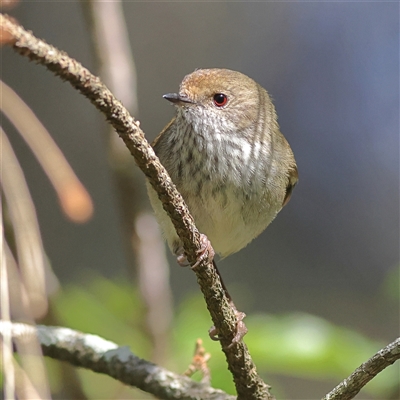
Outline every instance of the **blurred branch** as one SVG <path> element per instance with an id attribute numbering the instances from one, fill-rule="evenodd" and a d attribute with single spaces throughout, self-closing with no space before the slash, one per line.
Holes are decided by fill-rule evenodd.
<path id="1" fill-rule="evenodd" d="M 135 228 L 138 239 L 137 253 L 138 263 L 138 277 L 140 292 L 143 299 L 146 305 L 146 325 L 153 342 L 153 352 L 152 361 L 162 364 L 167 359 L 168 351 L 168 346 L 173 314 L 172 307 L 172 296 L 171 289 L 169 285 L 169 271 L 165 248 L 160 229 L 154 215 L 145 212 L 137 217 L 135 223 Z"/>
<path id="2" fill-rule="evenodd" d="M 24 340 L 33 336 L 38 338 L 41 344 L 44 355 L 61 361 L 65 361 L 73 365 L 108 375 L 128 385 L 136 387 L 163 399 L 181 399 L 194 400 L 198 399 L 211 400 L 234 400 L 235 397 L 201 383 L 196 382 L 185 376 L 179 375 L 138 357 L 130 351 L 128 347 L 119 347 L 114 343 L 97 336 L 83 333 L 66 328 L 39 325 L 35 327 L 30 325 L 19 323 L 11 323 L 0 321 L 0 333 L 11 329 L 13 339 Z"/>
<path id="3" fill-rule="evenodd" d="M 30 310 L 31 315 L 37 318 L 42 317 L 47 311 L 46 273 L 48 276 L 51 289 L 58 286 L 58 282 L 53 273 L 48 265 L 41 238 L 36 214 L 32 199 L 22 170 L 17 158 L 5 133 L 0 127 L 0 135 L 2 148 L 0 153 L 1 173 L 0 181 L 3 193 L 5 198 L 9 213 L 15 240 L 17 256 L 19 264 L 21 279 L 24 283 L 29 298 Z"/>
<path id="4" fill-rule="evenodd" d="M 144 191 L 143 176 L 135 166 L 134 160 L 126 149 L 124 144 L 115 133 L 112 127 L 108 124 L 107 141 L 108 160 L 113 174 L 114 185 L 119 203 L 120 224 L 123 234 L 122 240 L 131 274 L 136 272 L 141 295 L 146 306 L 146 328 L 152 340 L 154 355 L 151 360 L 162 364 L 168 352 L 169 336 L 172 312 L 172 298 L 169 277 L 169 267 L 165 252 L 165 245 L 159 228 L 154 216 L 149 214 L 143 215 L 143 210 L 148 206 L 147 195 Z M 137 116 L 138 109 L 136 70 L 121 0 L 102 2 L 94 0 L 82 0 L 81 4 L 88 24 L 96 65 L 96 69 L 103 81 L 132 114 Z"/>
<path id="5" fill-rule="evenodd" d="M 41 276 L 36 269 L 38 265 L 31 255 L 34 251 L 30 248 L 42 246 L 35 210 L 21 167 L 5 134 L 1 156 L 2 166 L 5 170 L 0 179 L 8 203 L 6 208 L 10 221 L 6 228 L 8 240 L 16 243 L 17 254 L 28 253 L 28 258 L 33 264 L 26 264 L 22 258 L 18 257 L 19 266 L 6 242 L 3 248 L 7 275 L 2 273 L 2 284 L 8 284 L 10 299 L 10 311 L 13 319 L 34 324 L 33 316 L 42 318 L 46 310 L 46 322 L 55 314 L 51 314 L 51 298 L 42 311 L 32 299 L 37 299 L 37 290 L 33 287 Z M 59 148 L 46 129 L 27 104 L 8 86 L 0 80 L 0 91 L 2 95 L 1 110 L 15 127 L 37 159 L 56 191 L 62 209 L 68 218 L 77 223 L 87 222 L 93 212 L 93 206 L 90 196 L 72 169 Z M 19 364 L 14 363 L 17 367 L 5 367 L 5 381 L 10 380 L 15 376 L 17 397 L 21 399 L 48 398 L 50 393 L 43 388 L 48 387 L 40 346 L 34 340 L 29 343 L 15 343 L 19 356 Z M 58 290 L 58 282 L 49 265 L 43 247 L 42 249 L 44 265 L 39 269 L 43 271 L 47 295 Z M 64 385 L 63 394 L 69 394 L 75 399 L 84 398 L 78 384 Z M 69 365 L 64 364 L 59 367 L 63 369 L 62 378 L 76 379 L 76 369 Z M 32 387 L 40 394 L 32 395 Z M 1 308 L 6 303 L 1 300 Z M 1 296 L 7 292 L 2 289 Z M 32 354 L 38 356 L 33 359 Z"/>
<path id="6" fill-rule="evenodd" d="M 5 321 L 10 321 L 10 297 L 8 287 L 8 276 L 6 262 L 6 257 L 5 253 L 6 245 L 4 238 L 3 221 L 2 215 L 3 215 L 2 199 L 0 198 L 0 257 L 0 318 Z M 15 382 L 15 374 L 12 355 L 12 340 L 10 327 L 8 326 L 2 333 L 3 338 L 1 341 L 1 363 L 4 369 L 10 373 L 4 374 L 4 381 L 3 385 L 4 389 L 4 397 L 11 400 L 14 400 Z"/>
<path id="7" fill-rule="evenodd" d="M 18 263 L 18 268 L 10 248 L 2 235 L 1 262 L 1 319 L 6 321 L 12 317 L 30 321 L 31 317 L 40 318 L 48 311 L 47 293 L 58 288 L 58 282 L 47 262 L 40 235 L 38 223 L 33 203 L 23 173 L 9 141 L 2 128 L 0 128 L 1 151 L 0 155 L 1 175 L 1 187 L 7 204 L 15 240 Z M 15 343 L 20 356 L 20 361 L 26 374 L 32 379 L 28 385 L 23 384 L 28 381 L 23 378 L 15 364 L 11 365 L 7 355 L 8 338 L 6 331 L 3 336 L 5 363 L 6 389 L 9 393 L 11 389 L 7 390 L 7 383 L 14 381 L 19 398 L 24 399 L 29 398 L 32 386 L 39 395 L 38 399 L 49 398 L 48 384 L 39 345 L 34 340 Z M 0 228 L 3 234 L 3 224 Z"/>
<path id="8" fill-rule="evenodd" d="M 346 400 L 353 399 L 366 384 L 382 371 L 400 358 L 400 337 L 379 351 L 367 361 L 359 367 L 347 378 L 343 381 L 321 400 Z"/>
<path id="9" fill-rule="evenodd" d="M 30 378 L 33 377 L 22 367 L 21 367 L 15 359 L 12 359 L 13 368 L 13 372 L 15 380 L 15 391 L 11 397 L 7 397 L 7 393 L 4 393 L 4 399 L 11 400 L 17 399 L 20 400 L 33 400 L 31 399 L 40 400 L 50 400 L 50 393 L 48 392 L 44 394 L 39 392 L 35 386 Z M 4 370 L 7 371 L 7 375 L 11 374 L 9 370 L 5 368 Z"/>
<path id="10" fill-rule="evenodd" d="M 126 347 L 119 347 L 114 343 L 95 335 L 86 334 L 66 328 L 45 326 L 41 325 L 35 327 L 27 324 L 0 321 L 0 335 L 11 333 L 12 340 L 27 341 L 37 338 L 41 345 L 43 354 L 54 359 L 66 361 L 70 364 L 108 375 L 126 384 L 134 386 L 163 399 L 177 399 L 232 400 L 236 398 L 220 390 L 214 389 L 204 384 L 195 382 L 185 376 L 176 374 L 136 356 Z M 321 400 L 349 400 L 355 397 L 362 388 L 379 373 L 392 364 L 400 358 L 400 337 L 379 351 L 359 367 L 346 379 Z"/>
<path id="11" fill-rule="evenodd" d="M 15 51 L 44 66 L 69 83 L 92 102 L 98 110 L 103 113 L 122 139 L 135 159 L 136 163 L 144 173 L 157 193 L 176 230 L 179 237 L 182 241 L 184 249 L 191 264 L 197 262 L 197 256 L 201 251 L 200 235 L 184 201 L 151 147 L 144 137 L 144 133 L 139 127 L 139 122 L 135 121 L 123 106 L 102 83 L 99 78 L 93 75 L 77 61 L 71 58 L 65 53 L 37 38 L 5 16 L 0 14 L 0 29 L 13 37 L 12 46 Z M 221 345 L 227 359 L 229 369 L 232 373 L 239 399 L 272 399 L 269 388 L 257 374 L 255 365 L 251 358 L 246 345 L 242 342 L 228 348 L 236 332 L 236 316 L 226 297 L 218 275 L 213 266 L 212 261 L 205 257 L 194 271 L 205 299 L 214 324 L 221 336 Z"/>
<path id="12" fill-rule="evenodd" d="M 75 222 L 80 223 L 85 222 L 93 215 L 93 205 L 90 196 L 75 174 L 59 148 L 46 129 L 30 108 L 25 103 L 8 85 L 0 81 L 0 91 L 2 94 L 1 110 L 12 123 L 24 139 L 42 167 L 52 184 L 58 196 L 62 209 L 69 218 Z"/>
<path id="13" fill-rule="evenodd" d="M 122 8 L 122 2 L 119 0 L 115 0 L 111 2 L 99 2 L 95 0 L 82 1 L 82 6 L 88 21 L 97 66 L 104 81 L 117 97 L 134 115 L 138 115 L 137 82 L 135 64 L 129 41 L 129 37 Z"/>
<path id="14" fill-rule="evenodd" d="M 122 8 L 120 1 L 104 2 L 82 0 L 81 4 L 87 23 L 92 46 L 96 72 L 110 89 L 116 98 L 120 100 L 131 113 L 137 116 L 136 75 L 134 61 L 130 49 Z M 120 225 L 122 229 L 122 239 L 131 274 L 136 268 L 136 261 L 134 255 L 134 250 L 137 243 L 137 239 L 133 226 L 136 215 L 142 211 L 143 198 L 145 198 L 138 182 L 142 176 L 134 166 L 134 161 L 123 143 L 118 137 L 111 126 L 107 125 L 108 129 L 106 141 L 108 160 L 113 176 L 113 182 L 119 203 Z"/>

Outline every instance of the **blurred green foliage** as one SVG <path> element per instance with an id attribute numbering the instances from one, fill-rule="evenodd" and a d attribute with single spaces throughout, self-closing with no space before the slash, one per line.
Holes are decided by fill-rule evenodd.
<path id="1" fill-rule="evenodd" d="M 249 330 L 245 340 L 260 373 L 268 383 L 272 384 L 269 374 L 309 378 L 315 380 L 334 379 L 338 383 L 385 345 L 367 338 L 360 334 L 345 328 L 336 326 L 325 320 L 311 315 L 303 314 L 270 315 L 259 314 L 246 317 L 246 324 Z M 53 299 L 53 305 L 56 310 L 57 317 L 62 325 L 88 333 L 92 333 L 115 342 L 120 346 L 128 345 L 135 354 L 146 359 L 151 359 L 152 343 L 145 327 L 145 309 L 137 290 L 126 281 L 112 281 L 96 276 L 82 286 L 70 285 L 58 293 Z M 201 337 L 206 351 L 212 355 L 209 364 L 212 376 L 212 385 L 233 394 L 234 386 L 219 344 L 209 339 L 207 330 L 212 324 L 201 295 L 196 293 L 181 303 L 175 312 L 168 352 L 169 356 L 163 366 L 179 373 L 184 373 L 191 361 L 196 340 Z M 138 398 L 143 399 L 151 397 L 137 390 L 129 388 L 105 376 L 79 369 L 78 373 L 86 396 L 91 399 L 108 398 Z M 380 398 L 393 391 L 398 381 L 397 368 L 388 368 L 364 388 L 365 392 Z M 50 380 L 56 392 L 59 380 L 56 376 L 51 376 Z M 48 360 L 50 373 L 56 371 L 55 361 Z M 201 379 L 195 375 L 194 379 Z"/>

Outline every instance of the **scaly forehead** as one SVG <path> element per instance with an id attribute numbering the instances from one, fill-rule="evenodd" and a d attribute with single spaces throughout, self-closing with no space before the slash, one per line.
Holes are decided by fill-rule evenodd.
<path id="1" fill-rule="evenodd" d="M 194 97 L 200 97 L 226 91 L 230 92 L 236 89 L 247 88 L 249 89 L 255 85 L 254 81 L 243 74 L 235 71 L 224 69 L 199 69 L 188 75 L 184 78 L 180 86 L 180 93 L 189 94 Z"/>

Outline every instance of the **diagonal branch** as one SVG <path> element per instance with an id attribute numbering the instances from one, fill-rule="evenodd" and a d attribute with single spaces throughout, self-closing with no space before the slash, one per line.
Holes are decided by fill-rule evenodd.
<path id="1" fill-rule="evenodd" d="M 172 221 L 190 262 L 194 263 L 201 248 L 200 235 L 182 197 L 176 189 L 164 167 L 160 163 L 152 148 L 146 140 L 138 122 L 134 120 L 123 106 L 112 94 L 105 85 L 78 62 L 59 50 L 39 39 L 6 16 L 0 14 L 0 28 L 4 37 L 11 37 L 10 41 L 15 51 L 44 66 L 69 83 L 92 102 L 98 110 L 102 112 L 124 142 L 133 156 L 136 162 L 156 191 L 165 209 Z M 236 332 L 236 317 L 223 291 L 219 277 L 210 261 L 203 260 L 195 271 L 197 279 L 206 301 L 207 306 L 215 326 L 222 337 L 221 344 L 227 360 L 229 369 L 232 373 L 239 399 L 272 399 L 269 388 L 259 376 L 246 346 L 243 342 L 228 348 Z"/>
<path id="2" fill-rule="evenodd" d="M 128 347 L 121 347 L 96 335 L 86 334 L 67 328 L 45 326 L 41 325 L 33 326 L 21 323 L 11 323 L 0 320 L 0 335 L 7 329 L 11 330 L 13 340 L 26 340 L 38 337 L 44 355 L 61 361 L 65 361 L 73 365 L 108 375 L 128 385 L 136 387 L 163 399 L 176 399 L 195 400 L 199 399 L 212 400 L 235 400 L 234 396 L 229 395 L 221 390 L 215 389 L 205 384 L 196 382 L 185 376 L 176 374 L 152 363 L 138 357 L 130 351 Z"/>
<path id="3" fill-rule="evenodd" d="M 347 378 L 341 382 L 341 383 L 325 396 L 324 396 L 322 400 L 349 400 L 354 398 L 363 387 L 379 373 L 396 361 L 400 359 L 400 338 L 397 339 L 379 351 L 359 367 Z"/>

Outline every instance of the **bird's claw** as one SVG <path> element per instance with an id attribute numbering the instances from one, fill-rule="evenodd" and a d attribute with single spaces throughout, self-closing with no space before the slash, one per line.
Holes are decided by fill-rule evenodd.
<path id="1" fill-rule="evenodd" d="M 246 316 L 247 315 L 243 312 L 242 312 L 235 310 L 236 322 L 236 332 L 234 337 L 231 342 L 225 349 L 229 349 L 233 347 L 233 346 L 241 341 L 248 331 L 248 330 L 243 320 Z M 209 330 L 209 335 L 212 340 L 217 341 L 221 340 L 222 339 L 218 336 L 219 334 L 218 329 L 214 326 L 212 326 Z"/>
<path id="2" fill-rule="evenodd" d="M 212 261 L 215 255 L 215 253 L 212 247 L 210 242 L 205 234 L 200 234 L 200 242 L 201 248 L 197 252 L 197 261 L 190 268 L 195 269 L 203 261 L 207 258 L 210 261 Z M 177 261 L 180 266 L 185 267 L 190 265 L 189 261 L 188 261 L 186 253 L 184 251 L 183 247 L 179 247 L 175 253 L 177 256 Z"/>
<path id="3" fill-rule="evenodd" d="M 205 234 L 200 234 L 200 243 L 201 247 L 197 252 L 197 261 L 193 264 L 191 268 L 194 269 L 203 261 L 207 258 L 210 263 L 214 258 L 215 254 L 215 253 L 213 249 L 209 240 Z"/>

